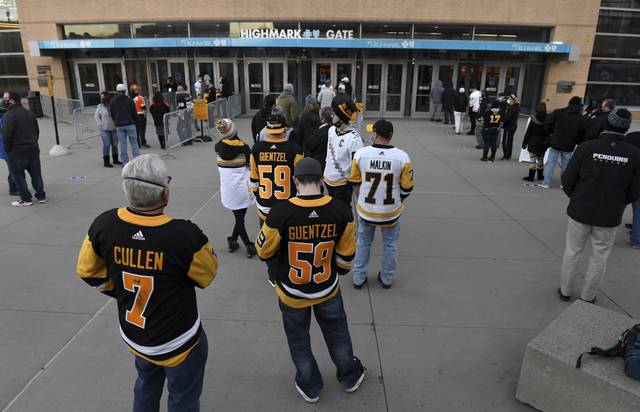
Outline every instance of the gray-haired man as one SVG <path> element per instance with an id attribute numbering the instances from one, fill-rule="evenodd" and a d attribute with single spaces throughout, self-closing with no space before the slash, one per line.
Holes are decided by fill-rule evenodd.
<path id="1" fill-rule="evenodd" d="M 282 106 L 284 110 L 284 114 L 288 127 L 297 128 L 298 126 L 298 105 L 296 100 L 293 95 L 294 91 L 294 86 L 290 83 L 286 83 L 283 88 L 283 91 L 280 95 L 276 100 L 276 105 Z"/>
<path id="2" fill-rule="evenodd" d="M 199 400 L 202 390 L 205 364 L 208 356 L 207 338 L 200 321 L 194 287 L 205 288 L 211 283 L 217 272 L 217 259 L 207 238 L 196 225 L 186 220 L 174 219 L 163 212 L 169 200 L 169 177 L 165 164 L 159 156 L 147 154 L 137 157 L 125 165 L 122 173 L 124 190 L 130 206 L 104 212 L 94 220 L 83 243 L 77 262 L 77 272 L 86 283 L 117 301 L 120 333 L 129 351 L 133 353 L 138 376 L 134 388 L 133 412 L 158 410 L 165 380 L 168 381 L 168 410 L 199 410 Z"/>

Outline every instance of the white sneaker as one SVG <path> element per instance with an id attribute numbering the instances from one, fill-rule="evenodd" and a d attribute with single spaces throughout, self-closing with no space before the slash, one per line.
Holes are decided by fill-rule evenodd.
<path id="1" fill-rule="evenodd" d="M 319 398 L 319 395 L 315 397 L 310 397 L 298 386 L 297 382 L 295 382 L 295 386 L 300 395 L 301 395 L 306 402 L 310 403 L 314 403 L 318 402 Z"/>
<path id="2" fill-rule="evenodd" d="M 543 184 L 539 184 L 538 187 L 546 189 L 549 189 L 550 187 L 550 185 Z"/>
<path id="3" fill-rule="evenodd" d="M 30 202 L 25 202 L 21 200 L 17 200 L 19 201 L 13 201 L 11 204 L 11 206 L 15 207 L 30 206 L 34 203 Z"/>

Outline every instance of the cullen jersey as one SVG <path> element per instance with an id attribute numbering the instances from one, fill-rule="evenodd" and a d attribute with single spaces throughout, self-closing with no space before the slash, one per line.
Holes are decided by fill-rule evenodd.
<path id="1" fill-rule="evenodd" d="M 308 307 L 325 301 L 336 295 L 339 289 L 338 274 L 345 274 L 349 272 L 355 253 L 355 226 L 350 208 L 344 203 L 329 196 L 316 195 L 294 197 L 273 207 L 256 241 L 256 246 L 259 257 L 263 260 L 275 260 L 274 265 L 277 271 L 276 282 L 276 292 L 283 303 L 294 308 Z"/>
<path id="2" fill-rule="evenodd" d="M 258 210 L 260 218 L 264 220 L 269 213 L 271 208 L 279 201 L 286 200 L 294 196 L 296 192 L 293 176 L 294 167 L 297 162 L 303 158 L 301 146 L 282 138 L 271 137 L 256 143 L 253 147 L 250 159 L 250 179 L 252 189 L 256 197 Z"/>
<path id="3" fill-rule="evenodd" d="M 404 206 L 402 200 L 408 197 L 414 186 L 412 163 L 407 153 L 402 150 L 389 145 L 374 144 L 357 151 L 353 160 L 349 182 L 353 184 L 361 184 L 356 208 L 359 216 L 369 223 L 376 225 L 387 226 L 395 224 L 401 215 Z"/>
<path id="4" fill-rule="evenodd" d="M 352 127 L 342 130 L 331 125 L 328 132 L 327 149 L 326 162 L 324 172 L 324 180 L 327 185 L 332 186 L 342 186 L 347 184 L 347 180 L 350 174 L 352 161 L 354 153 L 364 145 L 361 137 L 356 129 Z"/>
<path id="5" fill-rule="evenodd" d="M 174 219 L 166 215 L 143 215 L 126 208 L 108 210 L 96 218 L 91 226 L 80 251 L 77 264 L 77 272 L 84 281 L 101 292 L 116 298 L 121 337 L 135 355 L 156 364 L 166 366 L 176 366 L 184 360 L 198 341 L 202 330 L 194 287 L 204 288 L 211 283 L 217 272 L 217 261 L 208 239 L 196 225 L 186 220 Z"/>

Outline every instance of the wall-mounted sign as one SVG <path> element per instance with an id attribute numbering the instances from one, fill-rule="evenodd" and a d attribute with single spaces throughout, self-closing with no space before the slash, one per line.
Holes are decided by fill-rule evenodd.
<path id="1" fill-rule="evenodd" d="M 310 39 L 314 38 L 341 39 L 354 39 L 354 30 L 326 30 L 326 31 L 306 29 L 247 29 L 240 31 L 240 38 L 259 39 Z"/>
<path id="2" fill-rule="evenodd" d="M 573 89 L 575 85 L 575 81 L 558 81 L 556 91 L 558 93 L 572 93 Z"/>

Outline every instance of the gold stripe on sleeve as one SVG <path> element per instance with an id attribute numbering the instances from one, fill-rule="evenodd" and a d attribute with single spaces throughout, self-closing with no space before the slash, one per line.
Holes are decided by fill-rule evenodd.
<path id="1" fill-rule="evenodd" d="M 270 227 L 265 223 L 262 227 L 255 244 L 258 254 L 261 259 L 266 260 L 272 258 L 278 251 L 280 247 L 281 236 L 278 230 Z"/>
<path id="2" fill-rule="evenodd" d="M 95 252 L 91 241 L 87 235 L 84 240 L 78 256 L 77 265 L 76 270 L 80 277 L 85 278 L 92 278 L 103 279 L 107 278 L 106 262 L 99 256 Z"/>
<path id="3" fill-rule="evenodd" d="M 210 284 L 217 274 L 217 259 L 212 249 L 210 242 L 207 242 L 200 250 L 194 253 L 192 261 L 187 274 L 191 279 L 195 281 L 198 286 L 202 288 L 206 288 Z"/>

